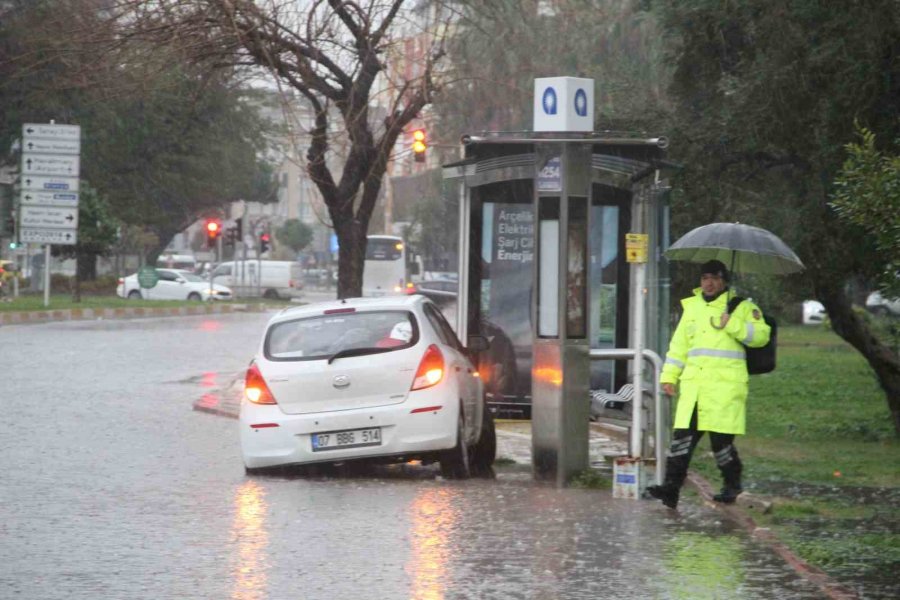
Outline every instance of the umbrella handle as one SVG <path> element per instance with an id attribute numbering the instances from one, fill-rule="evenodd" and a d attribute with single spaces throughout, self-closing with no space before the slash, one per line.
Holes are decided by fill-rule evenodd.
<path id="1" fill-rule="evenodd" d="M 713 328 L 719 330 L 724 329 L 725 326 L 720 326 L 715 323 L 714 319 L 711 315 L 710 318 L 710 323 Z"/>

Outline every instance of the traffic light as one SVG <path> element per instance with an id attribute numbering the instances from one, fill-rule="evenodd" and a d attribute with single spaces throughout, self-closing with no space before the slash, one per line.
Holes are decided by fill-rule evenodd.
<path id="1" fill-rule="evenodd" d="M 259 253 L 261 254 L 265 252 L 269 249 L 270 241 L 270 237 L 269 233 L 265 233 L 260 234 L 259 239 Z"/>
<path id="2" fill-rule="evenodd" d="M 425 153 L 427 149 L 426 133 L 424 129 L 420 128 L 415 130 L 412 132 L 413 140 L 412 148 L 413 150 L 415 162 L 425 162 Z"/>
<path id="3" fill-rule="evenodd" d="M 216 219 L 207 219 L 205 226 L 208 247 L 212 248 L 216 247 L 219 238 L 221 234 L 221 222 Z"/>

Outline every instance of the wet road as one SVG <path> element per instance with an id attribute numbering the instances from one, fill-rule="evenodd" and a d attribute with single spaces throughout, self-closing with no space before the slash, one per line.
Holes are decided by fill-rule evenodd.
<path id="1" fill-rule="evenodd" d="M 443 481 L 427 468 L 397 468 L 341 477 L 245 476 L 240 459 L 236 421 L 190 410 L 193 401 L 246 367 L 268 315 L 240 314 L 209 317 L 59 323 L 0 327 L 0 362 L 4 370 L 0 437 L 0 597 L 24 599 L 131 598 L 232 598 L 236 599 L 331 598 L 819 598 L 820 594 L 762 546 L 703 506 L 688 504 L 676 515 L 657 503 L 614 500 L 607 491 L 557 490 L 533 483 L 526 469 L 501 468 L 496 480 Z"/>

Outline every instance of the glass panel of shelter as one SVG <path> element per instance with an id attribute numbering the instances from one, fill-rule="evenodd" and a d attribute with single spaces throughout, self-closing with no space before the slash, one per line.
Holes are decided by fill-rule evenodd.
<path id="1" fill-rule="evenodd" d="M 469 304 L 469 331 L 489 338 L 490 348 L 479 355 L 479 368 L 489 402 L 511 416 L 529 414 L 531 395 L 532 331 L 531 301 L 534 290 L 534 268 L 535 218 L 533 206 L 533 182 L 523 180 L 480 186 L 473 189 Z M 592 191 L 590 225 L 588 240 L 590 321 L 587 332 L 591 348 L 628 347 L 629 268 L 620 249 L 624 247 L 624 235 L 629 229 L 631 196 L 630 192 L 595 183 Z M 616 391 L 627 382 L 626 361 L 593 361 L 591 365 L 591 388 L 595 390 Z"/>

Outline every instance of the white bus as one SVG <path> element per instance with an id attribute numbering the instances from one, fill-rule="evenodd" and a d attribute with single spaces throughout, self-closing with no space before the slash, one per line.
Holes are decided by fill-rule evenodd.
<path id="1" fill-rule="evenodd" d="M 405 294 L 413 292 L 415 288 L 413 281 L 421 272 L 420 258 L 409 251 L 402 238 L 396 236 L 382 235 L 369 235 L 367 239 L 367 246 L 363 277 L 363 296 L 370 297 Z"/>

